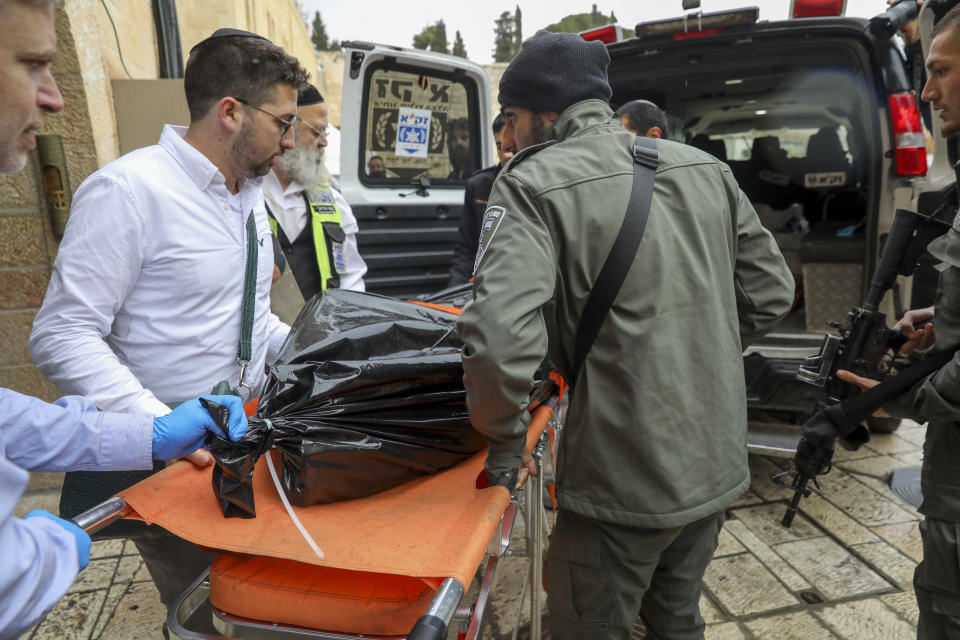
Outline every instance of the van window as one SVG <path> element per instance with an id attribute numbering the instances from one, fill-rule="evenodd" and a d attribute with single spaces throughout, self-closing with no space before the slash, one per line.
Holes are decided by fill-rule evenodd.
<path id="1" fill-rule="evenodd" d="M 798 127 L 760 130 L 756 129 L 736 133 L 719 135 L 711 138 L 721 140 L 724 144 L 727 159 L 733 161 L 746 161 L 750 159 L 754 145 L 754 139 L 772 136 L 777 138 L 785 158 L 792 159 L 805 158 L 811 139 L 820 132 L 821 128 Z M 848 162 L 852 160 L 847 127 L 842 124 L 834 126 L 838 141 L 845 157 Z"/>
<path id="2" fill-rule="evenodd" d="M 429 178 L 432 186 L 461 186 L 472 172 L 480 168 L 480 138 L 477 122 L 477 97 L 474 83 L 440 72 L 382 63 L 370 66 L 365 80 L 366 108 L 362 122 L 360 180 L 369 186 L 393 186 L 415 183 L 422 177 Z"/>

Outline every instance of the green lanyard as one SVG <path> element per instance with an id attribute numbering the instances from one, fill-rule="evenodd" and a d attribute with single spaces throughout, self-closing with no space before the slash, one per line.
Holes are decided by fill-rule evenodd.
<path id="1" fill-rule="evenodd" d="M 239 380 L 236 386 L 232 388 L 228 381 L 222 379 L 213 386 L 212 394 L 219 395 L 235 395 L 241 397 L 244 401 L 248 400 L 252 390 L 244 381 L 246 371 L 252 356 L 252 336 L 255 312 L 256 285 L 258 273 L 258 243 L 254 213 L 252 209 L 246 221 L 246 233 L 247 247 L 241 315 L 241 330 L 237 348 L 237 362 L 240 368 Z M 246 394 L 241 390 L 246 387 Z"/>
<path id="2" fill-rule="evenodd" d="M 240 389 L 246 387 L 248 396 L 251 388 L 244 382 L 245 373 L 252 356 L 252 336 L 255 313 L 256 285 L 258 273 L 258 245 L 256 225 L 253 210 L 251 210 L 246 223 L 247 251 L 244 278 L 244 285 L 242 302 L 241 333 L 237 349 L 237 361 L 240 368 L 239 380 L 236 388 L 242 398 L 247 399 Z"/>

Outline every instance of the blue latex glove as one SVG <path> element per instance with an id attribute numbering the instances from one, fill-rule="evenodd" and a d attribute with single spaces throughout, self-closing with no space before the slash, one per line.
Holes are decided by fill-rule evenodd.
<path id="1" fill-rule="evenodd" d="M 212 432 L 223 438 L 227 437 L 218 426 L 210 412 L 202 406 L 198 397 L 182 404 L 168 414 L 155 418 L 154 423 L 152 451 L 153 458 L 157 460 L 169 460 L 183 457 L 204 446 L 207 430 Z M 208 395 L 203 398 L 224 406 L 229 412 L 228 427 L 230 440 L 235 441 L 243 437 L 247 429 L 247 421 L 241 398 L 234 396 Z"/>
<path id="2" fill-rule="evenodd" d="M 39 517 L 54 521 L 73 535 L 76 540 L 79 566 L 79 570 L 86 568 L 89 562 L 89 557 L 91 545 L 91 538 L 85 531 L 72 522 L 60 518 L 44 510 L 33 510 L 25 515 L 23 519 L 28 519 L 34 517 Z"/>

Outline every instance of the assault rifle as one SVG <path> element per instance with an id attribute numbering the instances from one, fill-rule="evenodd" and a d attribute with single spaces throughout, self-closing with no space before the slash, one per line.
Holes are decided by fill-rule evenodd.
<path id="1" fill-rule="evenodd" d="M 911 276 L 928 244 L 950 228 L 957 208 L 957 191 L 954 183 L 941 190 L 941 205 L 929 215 L 898 208 L 863 305 L 849 312 L 844 323 L 830 322 L 840 335 L 826 334 L 818 355 L 806 358 L 796 374 L 797 379 L 823 389 L 825 399 L 804 427 L 827 420 L 842 437 L 841 443 L 854 448 L 868 439 L 868 432 L 859 424 L 886 400 L 904 392 L 921 379 L 944 365 L 951 355 L 925 359 L 919 364 L 894 371 L 895 356 L 906 340 L 898 328 L 888 328 L 885 314 L 879 310 L 881 300 L 894 285 L 898 275 Z M 832 466 L 833 448 L 820 446 L 802 437 L 792 462 L 795 469 L 790 483 L 782 480 L 792 472 L 786 472 L 775 477 L 774 482 L 793 489 L 794 493 L 781 523 L 786 528 L 791 525 L 801 499 L 810 495 L 809 482 L 816 484 L 816 476 L 828 473 Z M 882 383 L 861 394 L 858 388 L 837 378 L 836 373 L 841 368 Z M 889 351 L 894 356 L 884 360 Z"/>

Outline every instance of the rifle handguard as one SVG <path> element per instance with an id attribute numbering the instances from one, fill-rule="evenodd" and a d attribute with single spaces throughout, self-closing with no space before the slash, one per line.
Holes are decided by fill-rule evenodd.
<path id="1" fill-rule="evenodd" d="M 840 428 L 848 428 L 850 424 L 857 425 L 868 417 L 885 402 L 901 395 L 921 380 L 946 365 L 954 356 L 954 352 L 945 352 L 923 358 L 919 363 L 904 368 L 895 376 L 877 385 L 828 408 L 834 411 L 829 414 L 832 422 Z M 841 431 L 842 436 L 846 433 Z"/>

